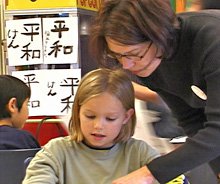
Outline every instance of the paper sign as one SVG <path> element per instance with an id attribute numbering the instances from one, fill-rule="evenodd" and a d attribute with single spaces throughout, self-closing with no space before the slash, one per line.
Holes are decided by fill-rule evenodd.
<path id="1" fill-rule="evenodd" d="M 68 115 L 71 111 L 75 95 L 79 83 L 81 79 L 81 69 L 57 69 L 55 70 L 38 70 L 20 71 L 16 71 L 12 72 L 12 75 L 20 79 L 26 83 L 31 89 L 31 97 L 29 103 L 29 116 L 56 115 Z"/>

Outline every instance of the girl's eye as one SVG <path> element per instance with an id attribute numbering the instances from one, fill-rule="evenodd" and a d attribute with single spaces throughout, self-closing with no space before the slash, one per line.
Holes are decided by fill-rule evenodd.
<path id="1" fill-rule="evenodd" d="M 86 115 L 85 114 L 86 118 L 90 119 L 94 119 L 96 117 L 92 115 Z"/>
<path id="2" fill-rule="evenodd" d="M 115 121 L 116 119 L 117 118 L 112 118 L 106 117 L 106 120 L 111 121 Z"/>

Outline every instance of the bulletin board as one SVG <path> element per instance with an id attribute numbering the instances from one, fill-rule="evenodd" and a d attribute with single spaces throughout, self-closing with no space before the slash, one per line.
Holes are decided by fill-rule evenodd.
<path id="1" fill-rule="evenodd" d="M 42 0 L 6 0 L 5 13 L 5 33 L 6 47 L 5 51 L 6 55 L 6 73 L 18 77 L 30 87 L 32 92 L 31 98 L 29 101 L 29 114 L 31 117 L 38 116 L 65 116 L 70 114 L 78 84 L 84 74 L 97 67 L 90 67 L 91 63 L 95 63 L 89 55 L 87 47 L 88 45 L 88 28 L 93 16 L 99 8 L 100 4 L 100 0 L 52 0 L 48 1 Z"/>
<path id="2" fill-rule="evenodd" d="M 12 71 L 12 75 L 18 77 L 23 81 L 31 88 L 32 94 L 29 103 L 29 116 L 40 116 L 45 115 L 49 116 L 58 115 L 68 115 L 71 111 L 76 89 L 77 91 L 78 84 L 81 78 L 81 72 L 80 68 L 73 69 L 67 68 L 69 69 L 35 69 L 29 66 L 42 65 L 42 66 L 57 65 L 62 65 L 66 64 L 79 63 L 78 54 L 79 37 L 78 32 L 78 16 L 73 16 L 71 17 L 55 17 L 33 18 L 9 20 L 6 21 L 6 37 L 7 43 L 8 63 L 9 67 L 14 67 L 16 71 Z M 28 70 L 24 70 L 26 65 L 30 68 Z M 20 70 L 19 66 L 22 66 Z"/>

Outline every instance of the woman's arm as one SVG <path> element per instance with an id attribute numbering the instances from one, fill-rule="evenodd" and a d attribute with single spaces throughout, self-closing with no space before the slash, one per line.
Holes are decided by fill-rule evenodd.
<path id="1" fill-rule="evenodd" d="M 132 82 L 135 92 L 135 97 L 140 100 L 147 101 L 160 104 L 161 102 L 161 100 L 158 94 L 155 92 L 149 89 L 149 88 L 142 85 L 138 84 L 134 82 Z"/>
<path id="2" fill-rule="evenodd" d="M 113 181 L 112 184 L 153 184 L 153 183 L 155 180 L 153 176 L 150 172 L 146 166 L 143 166 L 143 167 L 125 176 L 120 178 Z"/>

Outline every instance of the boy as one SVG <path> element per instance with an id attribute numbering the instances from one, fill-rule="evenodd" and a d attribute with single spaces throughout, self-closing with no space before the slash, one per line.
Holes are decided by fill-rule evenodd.
<path id="1" fill-rule="evenodd" d="M 0 75 L 0 89 L 1 87 L 0 94 L 0 150 L 11 149 L 22 149 L 39 148 L 40 146 L 36 139 L 28 132 L 21 129 L 24 125 L 28 117 L 29 112 L 28 109 L 28 100 L 30 99 L 31 91 L 29 87 L 25 83 L 19 79 L 9 75 Z"/>

